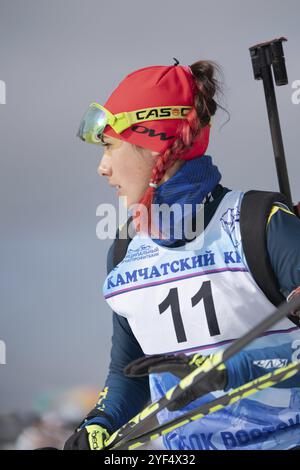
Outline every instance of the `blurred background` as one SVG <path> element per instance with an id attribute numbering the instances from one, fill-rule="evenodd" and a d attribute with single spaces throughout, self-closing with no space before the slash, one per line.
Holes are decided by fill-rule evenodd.
<path id="1" fill-rule="evenodd" d="M 175 56 L 183 66 L 204 58 L 214 60 L 221 65 L 224 75 L 224 98 L 221 102 L 230 113 L 231 120 L 224 126 L 227 116 L 221 111 L 214 120 L 208 152 L 220 168 L 226 187 L 244 190 L 253 189 L 278 190 L 276 174 L 262 83 L 254 80 L 248 47 L 283 35 L 289 39 L 284 46 L 290 85 L 276 89 L 291 186 L 294 202 L 300 201 L 299 168 L 299 136 L 300 106 L 292 103 L 292 82 L 300 79 L 300 4 L 298 0 L 225 0 L 186 0 L 134 0 L 109 2 L 100 0 L 0 0 L 0 79 L 6 83 L 6 104 L 0 104 L 0 201 L 1 219 L 0 340 L 6 344 L 6 364 L 0 365 L 0 447 L 25 449 L 46 445 L 60 446 L 95 402 L 98 392 L 104 385 L 109 362 L 112 329 L 111 312 L 102 297 L 102 286 L 106 273 L 106 253 L 112 241 L 96 238 L 96 208 L 102 202 L 118 204 L 116 194 L 96 172 L 102 153 L 96 146 L 86 146 L 75 136 L 82 115 L 91 101 L 103 103 L 122 79 L 134 70 L 151 65 L 173 65 Z"/>

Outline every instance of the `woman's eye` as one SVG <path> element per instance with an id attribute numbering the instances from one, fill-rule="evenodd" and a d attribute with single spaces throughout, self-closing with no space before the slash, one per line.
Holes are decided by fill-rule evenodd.
<path id="1" fill-rule="evenodd" d="M 102 144 L 103 147 L 107 147 L 111 145 L 107 143 L 106 144 Z"/>

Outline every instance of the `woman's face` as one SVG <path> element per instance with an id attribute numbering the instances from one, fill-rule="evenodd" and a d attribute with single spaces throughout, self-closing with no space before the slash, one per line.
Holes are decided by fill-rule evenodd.
<path id="1" fill-rule="evenodd" d="M 111 137 L 104 134 L 103 138 L 104 146 L 104 153 L 97 171 L 99 175 L 107 176 L 110 186 L 120 187 L 117 193 L 118 196 L 125 196 L 124 200 L 127 207 L 133 204 L 138 203 L 148 186 L 150 181 L 153 167 L 155 163 L 157 152 L 145 149 L 140 153 L 129 143 L 122 140 Z"/>

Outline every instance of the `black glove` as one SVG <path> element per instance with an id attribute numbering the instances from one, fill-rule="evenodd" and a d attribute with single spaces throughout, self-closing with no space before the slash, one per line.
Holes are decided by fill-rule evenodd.
<path id="1" fill-rule="evenodd" d="M 64 446 L 63 450 L 102 450 L 105 446 L 105 442 L 109 437 L 108 430 L 104 427 L 98 424 L 89 424 L 80 430 L 76 431 L 66 442 Z"/>
<path id="2" fill-rule="evenodd" d="M 181 379 L 192 372 L 196 369 L 204 364 L 207 360 L 211 360 L 213 356 L 204 356 L 197 354 L 188 356 L 182 353 L 177 355 L 169 355 L 161 354 L 140 358 L 132 362 L 124 368 L 124 374 L 130 377 L 142 377 L 154 373 L 170 372 Z M 173 411 L 177 410 L 187 405 L 201 396 L 216 390 L 224 390 L 227 383 L 227 372 L 225 364 L 206 374 L 206 379 L 199 384 L 195 383 L 188 391 L 184 391 L 181 397 L 176 400 L 171 404 L 167 406 L 168 410 Z"/>
<path id="3" fill-rule="evenodd" d="M 63 450 L 99 450 L 103 449 L 105 442 L 110 436 L 111 432 L 110 426 L 106 426 L 102 424 L 95 422 L 90 422 L 96 418 L 104 418 L 110 422 L 110 425 L 113 426 L 113 422 L 111 417 L 102 410 L 99 410 L 98 406 L 90 411 L 75 431 L 66 442 L 64 446 Z M 101 391 L 99 395 L 100 397 L 105 392 Z"/>

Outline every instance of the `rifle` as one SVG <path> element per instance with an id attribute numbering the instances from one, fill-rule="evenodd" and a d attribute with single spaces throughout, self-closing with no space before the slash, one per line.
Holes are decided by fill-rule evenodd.
<path id="1" fill-rule="evenodd" d="M 293 205 L 286 162 L 278 110 L 273 79 L 274 74 L 276 86 L 282 86 L 288 84 L 288 79 L 283 48 L 283 42 L 288 40 L 284 36 L 267 42 L 257 44 L 249 48 L 253 69 L 255 79 L 263 81 L 266 102 L 272 141 L 280 192 L 285 196 L 290 207 L 294 209 L 295 214 L 300 218 L 300 201 L 297 205 Z"/>

